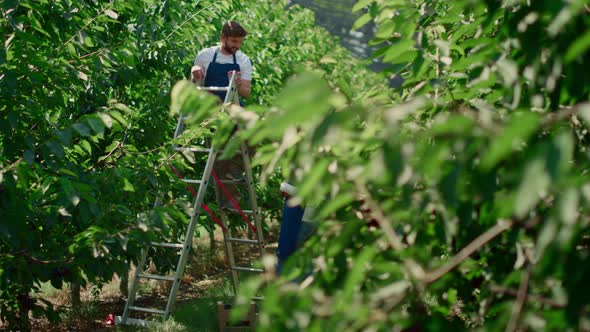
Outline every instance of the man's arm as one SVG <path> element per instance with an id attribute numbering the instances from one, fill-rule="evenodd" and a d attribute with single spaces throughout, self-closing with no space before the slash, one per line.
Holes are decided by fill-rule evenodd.
<path id="1" fill-rule="evenodd" d="M 238 77 L 238 81 L 236 82 L 238 87 L 238 93 L 241 97 L 246 98 L 250 97 L 251 93 L 252 68 L 252 64 L 249 58 L 240 52 L 239 62 L 240 68 L 240 74 Z"/>
<path id="2" fill-rule="evenodd" d="M 205 77 L 206 71 L 206 69 L 208 65 L 205 54 L 205 50 L 201 50 L 197 55 L 195 59 L 193 67 L 191 69 L 192 81 L 196 83 L 201 83 L 198 85 L 202 85 L 203 82 Z"/>
<path id="3" fill-rule="evenodd" d="M 238 87 L 238 94 L 242 97 L 246 98 L 250 97 L 251 91 L 251 81 L 247 80 L 239 80 L 239 82 L 236 82 Z"/>

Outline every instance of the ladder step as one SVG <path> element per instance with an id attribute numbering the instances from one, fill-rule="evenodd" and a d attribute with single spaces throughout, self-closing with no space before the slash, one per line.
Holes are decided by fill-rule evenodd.
<path id="1" fill-rule="evenodd" d="M 115 319 L 115 324 L 117 325 L 121 325 L 121 324 L 137 326 L 144 327 L 148 327 L 158 323 L 158 322 L 140 319 L 131 318 L 127 318 L 124 323 L 121 316 L 116 316 Z"/>
<path id="2" fill-rule="evenodd" d="M 201 90 L 210 91 L 227 91 L 229 90 L 228 87 L 200 87 L 197 89 Z"/>
<path id="3" fill-rule="evenodd" d="M 139 311 L 158 314 L 164 315 L 166 313 L 164 312 L 166 311 L 157 309 L 141 307 L 133 306 L 129 306 L 129 310 Z"/>
<path id="4" fill-rule="evenodd" d="M 233 208 L 227 207 L 222 207 L 222 209 L 227 211 L 230 212 L 234 213 L 238 213 L 240 212 L 236 209 L 232 207 Z M 252 215 L 255 213 L 251 210 L 243 210 L 241 211 L 245 214 L 249 214 Z"/>
<path id="5" fill-rule="evenodd" d="M 155 242 L 151 242 L 150 245 L 153 246 L 157 247 L 176 248 L 180 248 L 180 249 L 184 247 L 184 244 L 180 243 L 169 243 Z"/>
<path id="6" fill-rule="evenodd" d="M 226 241 L 242 243 L 249 244 L 257 244 L 261 243 L 257 240 L 248 239 L 238 238 L 232 238 L 230 237 L 229 239 L 228 237 Z"/>
<path id="7" fill-rule="evenodd" d="M 175 279 L 175 277 L 168 276 L 164 276 L 151 274 L 139 273 L 138 276 L 140 278 L 152 279 L 157 280 L 161 280 L 174 281 Z"/>
<path id="8" fill-rule="evenodd" d="M 244 183 L 246 182 L 245 177 L 244 179 L 238 180 L 220 180 L 220 182 L 225 183 L 235 184 Z"/>
<path id="9" fill-rule="evenodd" d="M 246 267 L 232 266 L 231 269 L 233 270 L 245 272 L 248 272 L 261 273 L 265 271 L 262 269 L 252 268 Z"/>
<path id="10" fill-rule="evenodd" d="M 183 182 L 193 184 L 200 184 L 202 181 L 201 180 L 191 179 L 182 179 Z"/>

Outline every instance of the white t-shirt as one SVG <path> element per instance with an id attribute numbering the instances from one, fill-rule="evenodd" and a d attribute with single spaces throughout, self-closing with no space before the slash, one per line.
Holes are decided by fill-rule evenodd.
<path id="1" fill-rule="evenodd" d="M 202 49 L 197 55 L 194 64 L 199 66 L 203 68 L 206 78 L 207 70 L 209 65 L 212 61 L 216 50 L 219 50 L 216 59 L 216 63 L 224 64 L 229 63 L 233 63 L 233 55 L 226 55 L 221 52 L 220 45 Z M 235 53 L 236 57 L 236 62 L 240 67 L 240 75 L 242 80 L 252 81 L 252 65 L 249 57 L 245 55 L 242 51 L 239 50 Z"/>

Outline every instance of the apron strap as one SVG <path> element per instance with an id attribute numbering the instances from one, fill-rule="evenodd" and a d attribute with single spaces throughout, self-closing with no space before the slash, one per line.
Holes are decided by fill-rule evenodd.
<path id="1" fill-rule="evenodd" d="M 218 48 L 215 52 L 212 60 L 211 63 L 216 63 L 216 59 L 218 54 Z"/>

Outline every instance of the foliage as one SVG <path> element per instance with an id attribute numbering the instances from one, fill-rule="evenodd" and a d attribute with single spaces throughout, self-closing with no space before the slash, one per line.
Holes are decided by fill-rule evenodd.
<path id="1" fill-rule="evenodd" d="M 137 213 L 148 210 L 161 180 L 171 178 L 164 168 L 157 168 L 165 151 L 162 147 L 170 137 L 172 121 L 168 114 L 168 95 L 172 83 L 181 78 L 196 48 L 203 47 L 193 37 L 194 32 L 207 37 L 215 32 L 215 26 L 198 24 L 201 19 L 216 18 L 218 22 L 229 9 L 228 4 L 175 3 L 154 1 L 73 2 L 69 1 L 4 1 L 2 5 L 1 27 L 5 46 L 0 55 L 1 76 L 0 131 L 0 213 L 2 233 L 0 240 L 0 318 L 13 327 L 27 328 L 26 317 L 30 308 L 38 315 L 45 307 L 31 300 L 28 292 L 38 290 L 39 283 L 50 280 L 54 286 L 61 287 L 63 281 L 88 280 L 95 282 L 110 280 L 113 273 L 126 271 L 128 262 L 136 257 L 142 241 L 154 236 L 154 230 L 170 234 L 180 221 L 163 218 L 163 211 L 137 224 Z M 195 20 L 185 20 L 189 11 Z"/>
<path id="2" fill-rule="evenodd" d="M 172 116 L 176 107 L 191 107 L 194 96 L 201 102 L 204 96 L 189 93 L 179 106 L 170 102 L 172 86 L 186 76 L 197 51 L 218 41 L 220 27 L 225 20 L 236 16 L 250 32 L 243 50 L 252 57 L 256 68 L 251 104 L 268 103 L 298 63 L 318 62 L 337 42 L 323 43 L 329 36 L 325 31 L 314 28 L 312 13 L 296 8 L 284 10 L 286 2 L 197 1 L 49 1 L 13 0 L 2 2 L 0 22 L 4 46 L 0 51 L 0 217 L 0 318 L 11 329 L 28 329 L 28 312 L 56 317 L 49 303 L 30 295 L 39 290 L 40 283 L 50 281 L 58 289 L 65 282 L 100 283 L 111 279 L 113 273 L 126 273 L 129 262 L 137 260 L 141 244 L 152 239 L 178 241 L 184 236 L 191 198 L 183 185 L 172 180 L 176 177 L 167 166 L 171 162 L 186 175 L 202 161 L 194 156 L 174 154 L 170 146 L 200 140 L 210 136 L 210 128 L 221 129 L 224 117 L 199 101 L 198 109 L 192 109 L 197 124 L 176 142 L 171 140 L 175 122 Z M 278 210 L 280 197 L 267 189 L 263 196 L 263 207 Z M 158 252 L 156 263 L 165 269 L 173 260 L 173 252 Z M 162 193 L 163 205 L 154 209 L 153 204 L 158 192 Z M 203 217 L 204 226 L 210 227 L 210 220 Z M 271 184 L 279 178 L 270 178 Z"/>
<path id="3" fill-rule="evenodd" d="M 374 43 L 382 48 L 373 55 L 392 65 L 385 74 L 404 78 L 400 91 L 390 91 L 386 81 L 363 68 L 324 31 L 314 26 L 312 13 L 282 1 L 85 1 L 3 1 L 0 23 L 4 40 L 0 55 L 0 318 L 12 329 L 27 329 L 27 313 L 52 315 L 51 308 L 29 296 L 46 280 L 59 287 L 65 281 L 106 281 L 135 259 L 144 240 L 180 238 L 186 226 L 190 197 L 167 166 L 170 162 L 186 173 L 201 161 L 193 156 L 173 154 L 171 145 L 208 138 L 215 127 L 215 141 L 225 141 L 230 120 L 240 122 L 244 128 L 230 143 L 242 138 L 258 146 L 255 161 L 272 184 L 276 170 L 299 186 L 298 202 L 317 205 L 318 232 L 286 268 L 287 276 L 274 280 L 265 287 L 259 326 L 261 330 L 356 330 L 477 328 L 546 330 L 589 329 L 588 205 L 589 201 L 587 131 L 590 124 L 589 79 L 584 70 L 590 62 L 588 35 L 588 6 L 582 1 L 459 0 L 451 2 L 431 0 L 358 1 L 353 10 L 359 11 L 358 27 L 372 20 L 379 26 Z M 195 52 L 217 41 L 220 23 L 233 16 L 251 31 L 243 48 L 255 65 L 253 96 L 247 110 L 229 111 L 229 116 L 213 112 L 207 97 L 194 92 L 185 82 L 173 84 L 187 75 Z M 171 140 L 175 111 L 186 111 L 196 124 L 176 142 Z M 270 208 L 279 208 L 277 196 L 265 194 Z M 154 209 L 151 204 L 160 191 L 164 205 Z M 157 264 L 166 266 L 169 256 L 159 252 Z M 244 295 L 263 284 L 258 279 Z"/>
<path id="4" fill-rule="evenodd" d="M 517 330 L 584 330 L 589 328 L 590 290 L 585 280 L 590 276 L 588 212 L 590 197 L 588 171 L 589 79 L 584 70 L 590 64 L 588 34 L 578 34 L 589 27 L 588 5 L 581 1 L 441 1 L 429 0 L 373 1 L 358 1 L 354 10 L 366 9 L 357 21 L 357 27 L 373 20 L 379 25 L 373 43 L 382 47 L 375 55 L 391 65 L 386 74 L 402 76 L 403 82 L 398 94 L 390 94 L 383 86 L 378 93 L 364 94 L 376 85 L 364 85 L 363 74 L 348 70 L 341 59 L 307 66 L 311 73 L 298 73 L 277 97 L 274 108 L 242 134 L 242 138 L 268 144 L 260 148 L 257 160 L 268 173 L 276 168 L 299 185 L 299 196 L 294 201 L 317 205 L 318 232 L 292 260 L 285 277 L 277 279 L 265 288 L 260 319 L 261 331 L 330 330 L 446 330 L 454 327 Z M 264 283 L 255 280 L 244 294 L 246 298 Z"/>

